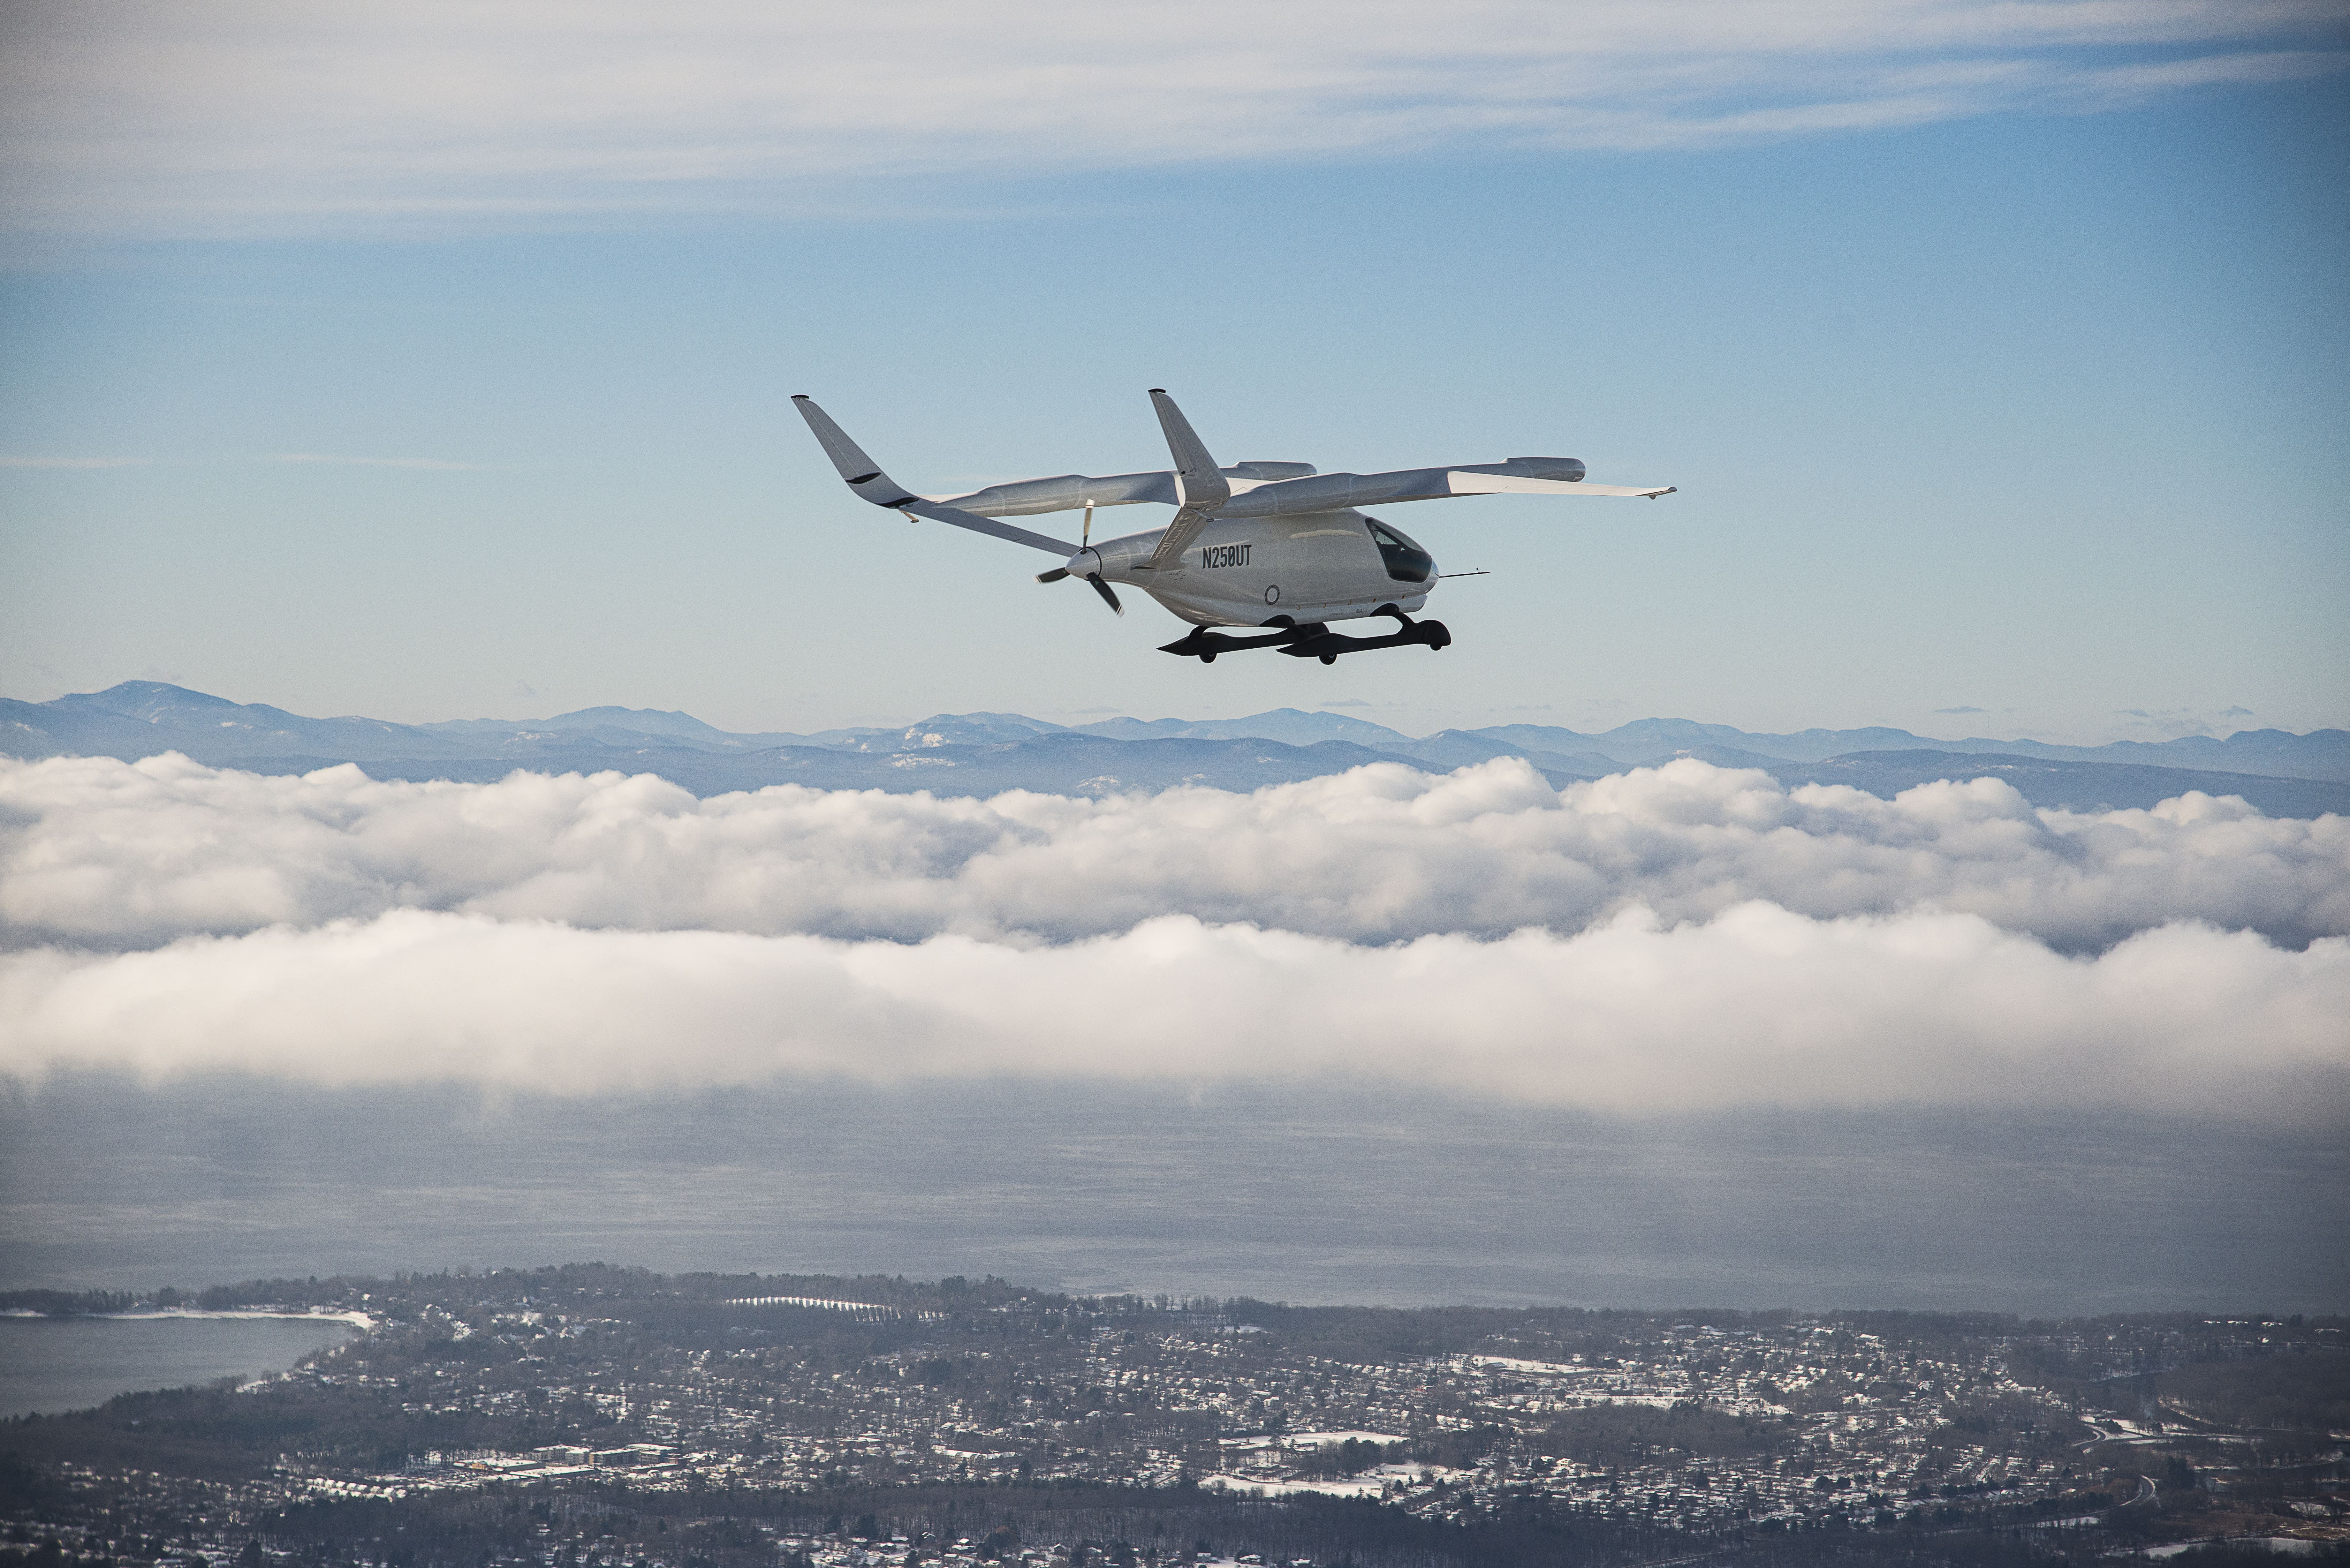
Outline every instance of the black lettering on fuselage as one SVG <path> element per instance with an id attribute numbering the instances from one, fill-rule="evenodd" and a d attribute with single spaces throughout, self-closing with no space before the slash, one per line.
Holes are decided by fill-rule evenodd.
<path id="1" fill-rule="evenodd" d="M 1207 546 L 1201 549 L 1202 569 L 1248 566 L 1253 544 L 1243 544 Z"/>

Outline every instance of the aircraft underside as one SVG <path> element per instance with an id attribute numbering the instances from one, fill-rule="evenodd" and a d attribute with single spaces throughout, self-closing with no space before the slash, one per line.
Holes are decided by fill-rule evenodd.
<path id="1" fill-rule="evenodd" d="M 1334 632 L 1322 621 L 1300 624 L 1284 615 L 1263 624 L 1274 629 L 1243 638 L 1210 630 L 1206 625 L 1196 625 L 1185 638 L 1161 647 L 1160 650 L 1212 663 L 1221 653 L 1270 647 L 1292 657 L 1315 659 L 1330 665 L 1342 654 L 1393 647 L 1419 645 L 1437 651 L 1451 644 L 1451 634 L 1440 620 L 1416 620 L 1392 603 L 1373 613 L 1394 618 L 1400 628 L 1395 633 L 1376 637 L 1359 637 Z"/>

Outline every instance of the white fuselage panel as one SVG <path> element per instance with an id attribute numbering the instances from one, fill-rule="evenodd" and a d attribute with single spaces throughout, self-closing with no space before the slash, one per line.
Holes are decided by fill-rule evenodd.
<path id="1" fill-rule="evenodd" d="M 1145 567 L 1164 529 L 1096 544 L 1107 581 L 1140 587 L 1178 617 L 1198 625 L 1257 627 L 1284 615 L 1301 624 L 1364 618 L 1388 605 L 1410 613 L 1421 608 L 1436 579 L 1432 565 L 1423 581 L 1394 578 L 1363 514 L 1351 510 L 1274 517 L 1211 520 L 1172 567 L 1153 571 Z"/>

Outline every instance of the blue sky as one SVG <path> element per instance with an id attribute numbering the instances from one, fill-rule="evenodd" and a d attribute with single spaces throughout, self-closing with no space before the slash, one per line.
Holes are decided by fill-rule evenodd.
<path id="1" fill-rule="evenodd" d="M 1472 8 L 1455 52 L 1372 51 L 1347 80 L 1307 60 L 1343 24 L 1308 6 L 1223 63 L 1212 37 L 1178 37 L 1166 97 L 1123 75 L 1163 36 L 1079 37 L 1063 67 L 1099 63 L 1111 87 L 1062 112 L 1048 78 L 966 81 L 935 14 L 908 8 L 911 94 L 947 107 L 887 121 L 806 62 L 856 42 L 743 32 L 745 55 L 799 64 L 699 99 L 621 35 L 538 77 L 485 46 L 471 77 L 441 60 L 451 18 L 308 40 L 328 64 L 372 41 L 431 82 L 525 106 L 432 120 L 295 92 L 297 65 L 206 98 L 203 72 L 135 61 L 121 18 L 26 28 L 11 68 L 58 91 L 15 95 L 0 384 L 0 691 L 34 699 L 150 677 L 298 710 L 411 719 L 540 714 L 598 702 L 685 709 L 726 727 L 802 730 L 986 708 L 1060 720 L 1339 705 L 1406 731 L 1528 720 L 1590 729 L 1662 712 L 1773 730 L 1891 722 L 1927 732 L 2085 740 L 2350 723 L 2344 428 L 2350 425 L 2350 109 L 2340 5 L 2037 7 L 2074 29 L 2056 40 L 1998 35 L 1991 7 L 1886 5 L 1884 36 L 1632 37 L 1596 63 L 1539 38 L 1513 57 L 1505 6 Z M 903 480 L 938 490 L 1035 473 L 1161 466 L 1149 386 L 1172 389 L 1216 454 L 1368 469 L 1545 452 L 1584 457 L 1596 480 L 1681 486 L 1660 504 L 1492 497 L 1395 509 L 1447 570 L 1492 569 L 1438 596 L 1451 649 L 1198 666 L 1154 651 L 1181 627 L 1145 600 L 1116 621 L 1087 593 L 1030 582 L 1042 558 L 983 539 L 885 520 L 842 492 L 786 401 L 810 391 Z M 255 5 L 184 51 L 301 36 L 287 14 Z M 1657 99 L 1529 87 L 1603 68 Z"/>

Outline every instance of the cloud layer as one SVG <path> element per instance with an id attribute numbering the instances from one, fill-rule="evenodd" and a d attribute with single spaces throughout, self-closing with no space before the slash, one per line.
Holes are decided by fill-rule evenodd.
<path id="1" fill-rule="evenodd" d="M 430 0 L 317 6 L 275 0 L 158 8 L 116 0 L 28 0 L 8 8 L 0 56 L 0 190 L 19 223 L 193 232 L 424 221 L 444 223 L 869 199 L 866 182 L 909 175 L 1021 175 L 1185 163 L 1308 160 L 1465 148 L 1694 148 L 1785 135 L 1920 123 L 2009 109 L 2099 109 L 2199 85 L 2270 81 L 2336 68 L 2336 0 L 1591 0 L 1570 7 L 1526 0 L 1270 6 L 1211 0 L 1175 8 L 1101 6 L 1067 0 L 894 0 L 832 8 L 720 0 L 681 8 L 520 0 L 488 8 Z"/>
<path id="2" fill-rule="evenodd" d="M 1027 949 L 946 936 L 915 945 L 723 933 L 602 931 L 416 911 L 107 957 L 46 949 L 0 957 L 0 1063 L 18 1076 L 93 1067 L 156 1075 L 234 1069 L 334 1085 L 444 1081 L 567 1094 L 660 1091 L 816 1075 L 889 1081 L 977 1074 L 1166 1079 L 1377 1080 L 1633 1113 L 1746 1104 L 2083 1106 L 2332 1121 L 2350 1108 L 2342 1019 L 2350 1016 L 2350 942 L 2334 938 L 2289 953 L 2251 936 L 2178 926 L 2143 934 L 2093 960 L 2067 959 L 1970 915 L 1820 921 L 1752 903 L 1674 929 L 1630 918 L 1568 938 L 1531 931 L 1493 942 L 1441 935 L 1388 949 L 1170 916 L 1085 943 Z"/>
<path id="3" fill-rule="evenodd" d="M 1892 801 L 1686 761 L 1559 791 L 1508 760 L 1439 778 L 1388 765 L 1242 795 L 1201 789 L 1103 801 L 1011 794 L 987 802 L 783 787 L 702 801 L 654 777 L 515 775 L 496 784 L 378 784 L 348 766 L 293 779 L 217 770 L 173 757 L 0 763 L 0 1073 L 250 1071 L 330 1085 L 446 1081 L 583 1094 L 723 1085 L 812 1074 L 882 1080 L 976 1074 L 1205 1079 L 1359 1077 L 1629 1112 L 1754 1103 L 2066 1105 L 2338 1120 L 2350 1104 L 2350 824 L 2267 820 L 2236 802 L 2189 796 L 2151 812 L 2037 813 L 2001 782 L 1927 785 Z"/>
<path id="4" fill-rule="evenodd" d="M 779 787 L 702 800 L 654 776 L 517 774 L 491 784 L 377 783 L 349 765 L 295 778 L 212 769 L 172 754 L 132 763 L 100 757 L 0 763 L 0 945 L 54 940 L 120 948 L 423 909 L 599 928 L 917 940 L 943 933 L 1032 945 L 1115 934 L 1169 912 L 1364 943 L 1455 933 L 1492 938 L 1533 926 L 1568 935 L 1636 909 L 1677 925 L 1759 899 L 1819 919 L 1933 909 L 1970 914 L 2068 950 L 2093 950 L 2179 919 L 2254 930 L 2289 946 L 2350 933 L 2350 820 L 2267 819 L 2237 800 L 2189 795 L 2154 809 L 2082 814 L 2036 810 L 2000 780 L 1927 784 L 1889 802 L 1844 786 L 1784 787 L 1766 774 L 1683 761 L 1558 790 L 1512 759 L 1439 777 L 1388 764 L 1244 794 L 1200 788 L 1099 800 L 1016 793 L 985 800 Z"/>

